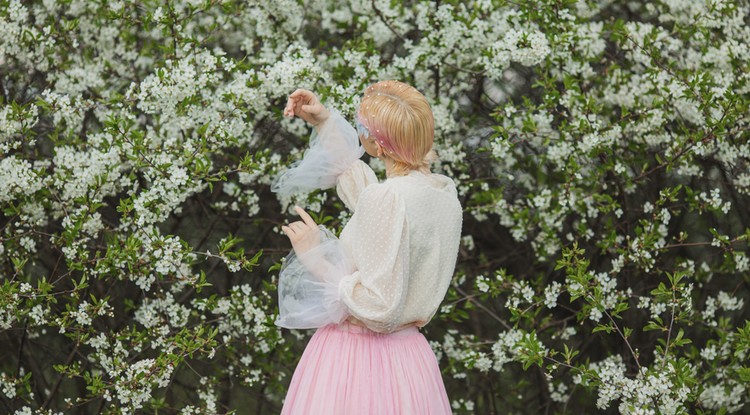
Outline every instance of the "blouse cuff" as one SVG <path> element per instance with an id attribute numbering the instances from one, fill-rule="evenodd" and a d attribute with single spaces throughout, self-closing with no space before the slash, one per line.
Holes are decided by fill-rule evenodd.
<path id="1" fill-rule="evenodd" d="M 344 172 L 365 153 L 359 141 L 356 131 L 337 111 L 331 109 L 329 118 L 314 130 L 309 141 L 309 147 L 305 152 L 302 159 L 296 162 L 289 168 L 275 177 L 271 190 L 282 195 L 290 195 L 298 193 L 307 193 L 316 189 L 327 189 L 336 186 L 338 176 Z"/>
<path id="2" fill-rule="evenodd" d="M 345 276 L 354 273 L 354 266 L 339 241 L 330 231 L 321 226 L 321 241 L 319 245 L 299 255 L 292 251 L 287 257 L 279 275 L 278 291 L 279 299 L 279 315 L 275 323 L 278 326 L 291 329 L 305 329 L 318 328 L 330 324 L 338 324 L 344 321 L 349 315 L 347 307 L 339 298 L 339 285 Z"/>

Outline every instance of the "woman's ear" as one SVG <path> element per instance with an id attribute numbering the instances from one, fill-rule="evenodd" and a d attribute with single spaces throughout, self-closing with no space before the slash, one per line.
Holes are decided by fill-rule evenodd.
<path id="1" fill-rule="evenodd" d="M 385 152 L 382 146 L 376 141 L 375 140 L 376 147 L 377 145 L 377 150 L 376 154 L 378 158 L 382 158 L 385 153 Z"/>

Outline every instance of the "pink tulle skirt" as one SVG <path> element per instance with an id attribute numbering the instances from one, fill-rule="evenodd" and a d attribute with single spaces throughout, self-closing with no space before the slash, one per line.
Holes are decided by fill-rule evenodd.
<path id="1" fill-rule="evenodd" d="M 309 342 L 294 373 L 283 406 L 282 415 L 298 414 L 315 415 L 384 415 L 393 414 L 416 415 L 440 415 L 451 414 L 450 406 L 435 355 L 424 336 L 416 327 L 410 327 L 390 334 L 380 334 L 344 321 L 341 325 L 329 325 L 317 330 Z"/>

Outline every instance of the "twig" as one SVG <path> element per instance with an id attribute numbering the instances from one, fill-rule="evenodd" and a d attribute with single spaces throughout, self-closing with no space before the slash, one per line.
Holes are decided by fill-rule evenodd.
<path id="1" fill-rule="evenodd" d="M 52 401 L 53 396 L 55 395 L 65 375 L 64 373 L 60 373 L 55 383 L 49 393 L 45 401 L 40 409 L 47 409 Z M 77 352 L 79 345 L 80 344 L 76 343 L 66 360 L 65 366 L 69 365 L 72 361 L 74 357 Z"/>
<path id="2" fill-rule="evenodd" d="M 382 22 L 387 26 L 389 30 L 403 42 L 407 42 L 407 40 L 401 33 L 397 31 L 385 17 L 381 10 L 377 8 L 375 0 L 371 0 L 371 6 L 373 10 Z M 487 71 L 474 71 L 462 68 L 450 63 L 446 61 L 442 61 L 437 64 L 437 67 L 444 65 L 456 70 L 462 72 L 476 76 L 482 76 Z"/>
<path id="3" fill-rule="evenodd" d="M 170 1 L 166 1 L 167 10 L 170 16 L 171 20 L 170 28 L 172 37 L 172 42 L 174 57 L 177 58 L 177 36 L 175 28 L 176 21 L 177 17 L 174 9 L 172 6 Z"/>
<path id="4" fill-rule="evenodd" d="M 667 334 L 666 344 L 662 361 L 662 367 L 665 366 L 669 348 L 670 344 L 671 334 L 673 329 L 673 325 L 675 320 L 675 312 L 676 300 L 674 286 L 672 292 L 672 305 L 670 325 Z"/>
<path id="5" fill-rule="evenodd" d="M 3 104 L 7 104 L 7 97 L 4 84 L 3 82 L 3 78 L 1 76 L 0 78 L 0 96 L 2 99 Z"/>
<path id="6" fill-rule="evenodd" d="M 22 338 L 20 344 L 18 352 L 18 359 L 17 366 L 16 377 L 20 377 L 21 366 L 22 360 L 23 355 L 22 354 L 25 343 L 27 337 L 28 327 L 28 317 L 27 317 L 24 323 Z"/>
<path id="7" fill-rule="evenodd" d="M 497 321 L 504 327 L 508 330 L 511 330 L 512 328 L 507 322 L 502 319 L 497 315 L 479 302 L 473 300 L 471 295 L 470 296 L 464 291 L 459 287 L 455 287 L 458 292 L 462 295 L 465 296 L 466 300 L 470 302 L 485 312 Z"/>
<path id="8" fill-rule="evenodd" d="M 382 11 L 377 8 L 376 1 L 372 0 L 371 2 L 371 6 L 373 10 L 382 22 L 388 27 L 391 32 L 399 38 L 402 42 L 406 42 L 408 40 L 397 31 L 385 17 L 382 12 Z"/>
<path id="9" fill-rule="evenodd" d="M 640 373 L 642 368 L 639 362 L 637 353 L 635 352 L 627 338 L 621 330 L 617 324 L 614 319 L 608 312 L 605 308 L 604 313 L 606 314 L 610 321 L 613 325 L 615 329 L 625 342 L 633 357 L 638 368 Z"/>

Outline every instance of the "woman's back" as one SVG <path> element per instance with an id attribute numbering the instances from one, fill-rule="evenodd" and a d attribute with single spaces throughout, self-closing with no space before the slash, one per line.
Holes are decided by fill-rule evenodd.
<path id="1" fill-rule="evenodd" d="M 341 241 L 350 253 L 359 272 L 349 284 L 349 294 L 345 296 L 345 302 L 355 316 L 375 331 L 388 332 L 409 324 L 424 326 L 434 315 L 447 290 L 454 269 L 461 232 L 462 212 L 453 181 L 445 176 L 414 171 L 407 175 L 393 177 L 382 183 L 375 183 L 365 188 L 355 210 L 355 215 L 341 234 Z"/>
<path id="2" fill-rule="evenodd" d="M 426 325 L 437 310 L 449 286 L 454 270 L 460 238 L 462 219 L 462 208 L 457 198 L 455 186 L 452 180 L 441 175 L 412 172 L 411 174 L 389 180 L 405 199 L 408 222 L 410 250 L 410 273 L 402 321 L 414 322 L 420 327 Z"/>

